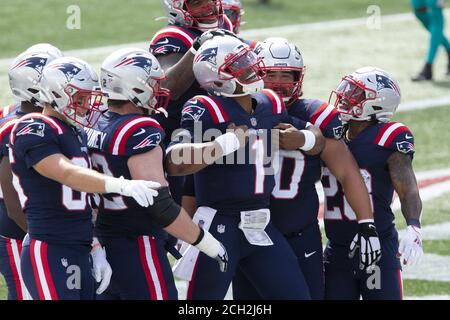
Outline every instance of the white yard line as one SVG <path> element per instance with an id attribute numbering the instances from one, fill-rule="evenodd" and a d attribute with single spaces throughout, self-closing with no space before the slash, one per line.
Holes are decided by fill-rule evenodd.
<path id="1" fill-rule="evenodd" d="M 450 240 L 450 222 L 444 222 L 446 223 L 441 223 L 432 225 L 428 225 L 423 227 L 422 230 L 423 239 L 426 240 Z M 406 230 L 402 230 L 400 231 L 399 232 L 399 237 L 401 238 Z"/>
<path id="2" fill-rule="evenodd" d="M 402 275 L 404 279 L 414 279 L 434 281 L 441 281 L 450 282 L 450 256 L 443 256 L 435 254 L 425 254 L 421 260 L 419 265 L 403 267 Z"/>

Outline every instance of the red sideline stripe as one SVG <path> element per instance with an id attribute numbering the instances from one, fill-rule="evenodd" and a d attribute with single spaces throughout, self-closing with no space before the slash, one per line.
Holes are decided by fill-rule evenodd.
<path id="1" fill-rule="evenodd" d="M 210 116 L 211 116 L 214 123 L 217 124 L 229 121 L 228 115 L 225 112 L 223 108 L 219 102 L 215 99 L 211 97 L 197 96 L 192 99 L 194 99 L 199 101 L 208 109 Z M 208 98 L 212 100 L 216 105 L 217 106 L 213 106 L 208 99 Z"/>
<path id="2" fill-rule="evenodd" d="M 313 114 L 310 119 L 310 122 L 314 124 L 320 116 L 325 109 L 327 108 L 328 104 L 329 103 L 324 102 Z"/>
<path id="3" fill-rule="evenodd" d="M 157 300 L 157 296 L 155 287 L 147 263 L 145 251 L 145 247 L 144 243 L 143 236 L 140 236 L 138 239 L 139 253 L 142 267 L 147 283 L 149 289 L 150 295 L 151 300 Z"/>
<path id="4" fill-rule="evenodd" d="M 14 284 L 16 288 L 17 296 L 17 300 L 23 300 L 23 295 L 22 288 L 20 280 L 19 271 L 20 266 L 16 265 L 14 257 L 14 255 L 12 247 L 12 239 L 6 238 L 6 248 L 9 260 L 9 262 L 12 274 L 13 274 Z M 20 255 L 21 251 L 21 241 L 19 240 L 15 240 L 17 244 L 18 248 L 18 252 Z"/>
<path id="5" fill-rule="evenodd" d="M 164 274 L 163 274 L 158 255 L 157 248 L 156 240 L 150 237 L 149 236 L 149 240 L 151 249 L 152 260 L 153 259 L 160 283 L 163 300 L 168 300 L 168 296 L 166 284 Z"/>
<path id="6" fill-rule="evenodd" d="M 193 272 L 192 277 L 190 282 L 189 280 L 189 283 L 187 293 L 187 300 L 193 300 L 193 296 L 194 284 L 196 272 L 197 267 L 199 258 L 199 256 L 198 255 L 193 269 Z"/>
<path id="7" fill-rule="evenodd" d="M 175 31 L 171 31 L 170 29 L 164 31 L 164 29 L 152 39 L 151 44 L 151 45 L 155 45 L 160 39 L 165 38 L 171 38 L 169 37 L 175 38 L 181 41 L 189 48 L 192 46 L 192 42 L 191 42 L 185 37 Z M 178 30 L 184 34 L 192 40 L 193 42 L 194 38 L 187 31 L 181 28 L 174 26 L 172 26 L 168 28 L 173 28 Z"/>
<path id="8" fill-rule="evenodd" d="M 274 90 L 267 89 L 263 89 L 262 91 L 269 99 L 272 105 L 273 111 L 276 114 L 280 114 L 284 112 L 285 108 L 284 104 L 282 100 L 278 95 L 278 94 L 273 91 Z"/>

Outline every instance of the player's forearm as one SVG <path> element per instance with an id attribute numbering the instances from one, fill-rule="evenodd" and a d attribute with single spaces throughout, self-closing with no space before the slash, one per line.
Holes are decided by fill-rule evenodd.
<path id="1" fill-rule="evenodd" d="M 168 226 L 163 229 L 176 238 L 191 244 L 196 241 L 200 233 L 200 229 L 197 225 L 193 223 L 191 218 L 184 209 L 181 209 L 180 213 L 174 221 Z"/>
<path id="2" fill-rule="evenodd" d="M 162 87 L 169 89 L 171 93 L 171 100 L 176 100 L 180 98 L 191 86 L 195 79 L 192 66 L 193 62 L 194 55 L 189 51 L 181 58 L 181 60 L 166 70 L 166 80 L 162 81 Z"/>
<path id="3" fill-rule="evenodd" d="M 369 195 L 367 189 L 359 172 L 352 170 L 345 175 L 341 182 L 344 190 L 345 196 L 350 206 L 356 214 L 358 222 L 359 220 L 374 219 L 373 210 L 370 201 Z"/>
<path id="4" fill-rule="evenodd" d="M 409 191 L 400 198 L 401 206 L 401 210 L 404 217 L 408 225 L 412 224 L 415 225 L 420 225 L 420 221 L 422 208 L 422 203 L 418 191 L 414 190 Z"/>
<path id="5" fill-rule="evenodd" d="M 209 142 L 205 143 L 197 143 L 179 144 L 173 147 L 165 158 L 165 167 L 168 174 L 174 176 L 181 176 L 193 174 L 207 167 L 223 156 L 221 148 L 214 142 Z"/>

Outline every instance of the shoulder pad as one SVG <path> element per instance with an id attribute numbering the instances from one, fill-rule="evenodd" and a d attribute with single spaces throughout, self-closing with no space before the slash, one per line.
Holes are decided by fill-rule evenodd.
<path id="1" fill-rule="evenodd" d="M 171 53 L 184 53 L 188 51 L 192 45 L 195 38 L 187 29 L 177 26 L 167 26 L 156 33 L 151 41 L 150 46 L 150 52 L 156 56 L 161 55 L 165 55 Z"/>
<path id="2" fill-rule="evenodd" d="M 389 149 L 403 153 L 408 154 L 414 154 L 414 139 L 413 135 L 408 127 L 401 123 L 397 122 L 390 122 L 380 126 L 378 133 L 374 141 L 374 143 L 384 148 Z"/>
<path id="3" fill-rule="evenodd" d="M 165 134 L 163 129 L 157 121 L 151 118 L 142 116 L 139 116 L 124 120 L 122 124 L 117 127 L 109 145 L 109 153 L 113 155 L 128 156 L 135 154 L 143 153 L 151 150 L 155 147 L 160 144 L 163 139 Z"/>

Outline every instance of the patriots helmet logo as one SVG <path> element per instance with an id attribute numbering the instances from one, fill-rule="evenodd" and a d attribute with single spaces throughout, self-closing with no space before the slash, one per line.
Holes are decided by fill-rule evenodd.
<path id="1" fill-rule="evenodd" d="M 195 59 L 196 64 L 197 63 L 203 61 L 207 61 L 215 65 L 217 64 L 216 60 L 218 48 L 216 47 L 214 48 L 209 48 L 202 51 L 198 55 Z"/>
<path id="2" fill-rule="evenodd" d="M 48 59 L 43 57 L 37 56 L 33 56 L 20 61 L 11 69 L 13 69 L 21 67 L 27 67 L 31 68 L 35 70 L 41 75 L 43 69 L 46 64 Z"/>
<path id="3" fill-rule="evenodd" d="M 81 71 L 81 68 L 78 67 L 73 64 L 69 63 L 61 63 L 59 64 L 53 65 L 52 67 L 57 69 L 61 71 L 65 76 L 68 82 L 70 82 L 74 77 L 76 75 Z"/>
<path id="4" fill-rule="evenodd" d="M 123 66 L 131 65 L 136 66 L 142 68 L 149 76 L 151 72 L 152 62 L 152 60 L 144 56 L 143 56 L 136 55 L 129 58 L 126 58 L 116 65 L 115 68 Z"/>
<path id="5" fill-rule="evenodd" d="M 377 85 L 377 90 L 380 90 L 386 88 L 390 88 L 397 92 L 399 95 L 400 93 L 400 92 L 398 88 L 394 82 L 390 79 L 387 77 L 383 75 L 378 74 L 376 75 Z"/>
<path id="6" fill-rule="evenodd" d="M 159 145 L 162 139 L 161 134 L 159 133 L 154 133 L 152 134 L 151 134 L 145 138 L 139 143 L 135 146 L 134 145 L 133 150 L 135 150 L 147 147 Z"/>
<path id="7" fill-rule="evenodd" d="M 199 106 L 189 105 L 182 110 L 182 120 L 189 120 L 191 119 L 195 121 L 199 121 L 206 109 Z"/>
<path id="8" fill-rule="evenodd" d="M 403 142 L 397 142 L 396 144 L 398 151 L 402 153 L 407 154 L 414 152 L 414 144 L 410 143 L 412 142 L 405 141 L 401 141 Z"/>
<path id="9" fill-rule="evenodd" d="M 44 137 L 45 123 L 32 122 L 28 124 L 15 134 L 17 135 L 15 136 L 30 135 L 35 135 L 40 137 Z"/>

